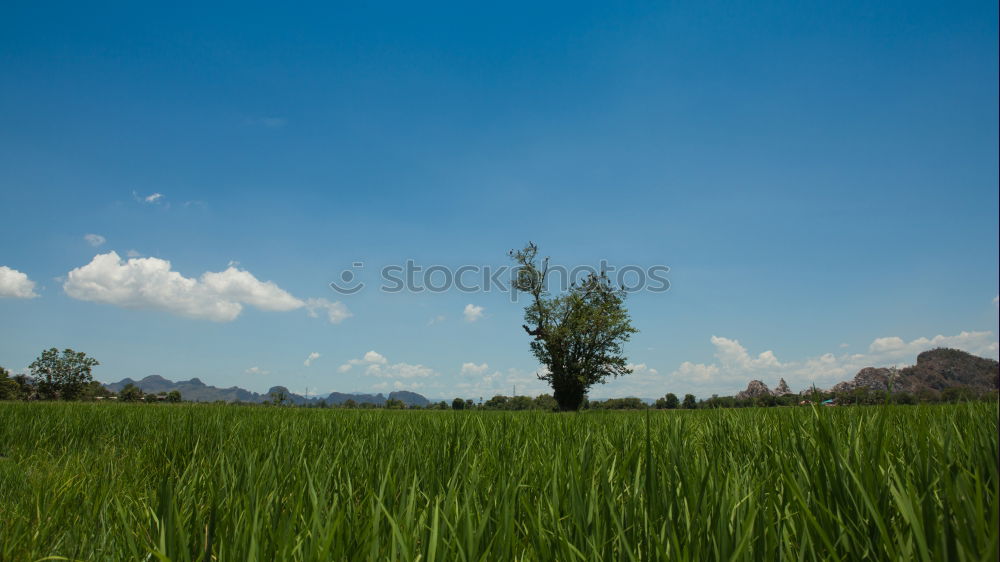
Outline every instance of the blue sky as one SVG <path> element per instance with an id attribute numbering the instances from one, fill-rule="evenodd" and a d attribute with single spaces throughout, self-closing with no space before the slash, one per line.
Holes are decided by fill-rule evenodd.
<path id="1" fill-rule="evenodd" d="M 911 363 L 918 351 L 941 344 L 997 357 L 998 229 L 998 46 L 996 2 L 575 4 L 320 5 L 296 8 L 246 4 L 139 5 L 23 4 L 6 8 L 0 27 L 0 205 L 5 233 L 0 240 L 0 366 L 22 371 L 44 347 L 74 347 L 102 361 L 94 376 L 106 381 L 152 374 L 263 391 L 276 384 L 311 392 L 413 389 L 435 398 L 543 391 L 520 324 L 522 309 L 502 293 L 385 293 L 378 291 L 378 268 L 412 259 L 425 266 L 506 265 L 506 251 L 531 239 L 560 264 L 668 265 L 671 291 L 631 295 L 629 306 L 639 333 L 626 348 L 637 373 L 594 389 L 593 396 L 734 393 L 755 377 L 773 386 L 781 376 L 795 389 L 850 378 L 861 366 Z M 368 289 L 340 296 L 327 286 L 358 260 Z"/>

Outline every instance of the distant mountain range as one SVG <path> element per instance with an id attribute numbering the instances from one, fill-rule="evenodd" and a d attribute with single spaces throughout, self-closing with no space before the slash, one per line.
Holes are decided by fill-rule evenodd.
<path id="1" fill-rule="evenodd" d="M 389 399 L 399 400 L 408 405 L 425 406 L 429 404 L 428 399 L 417 393 L 406 391 L 391 392 L 388 396 L 381 394 L 357 394 L 334 392 L 324 396 L 312 396 L 308 397 L 290 392 L 286 387 L 276 386 L 261 394 L 238 387 L 221 388 L 205 384 L 197 378 L 175 382 L 158 375 L 151 375 L 139 380 L 126 378 L 114 383 L 103 384 L 111 392 L 120 392 L 127 384 L 133 384 L 146 393 L 154 393 L 176 391 L 180 392 L 183 399 L 187 401 L 206 402 L 224 401 L 229 402 L 245 402 L 258 403 L 270 400 L 273 393 L 282 392 L 286 399 L 297 405 L 319 404 L 322 400 L 331 405 L 341 404 L 349 400 L 359 403 L 383 404 Z"/>

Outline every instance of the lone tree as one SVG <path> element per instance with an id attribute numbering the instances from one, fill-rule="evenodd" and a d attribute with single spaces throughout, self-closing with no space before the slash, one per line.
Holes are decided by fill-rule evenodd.
<path id="1" fill-rule="evenodd" d="M 137 402 L 143 400 L 144 394 L 139 387 L 132 383 L 129 383 L 119 391 L 119 399 L 124 402 Z"/>
<path id="2" fill-rule="evenodd" d="M 680 403 L 677 396 L 672 393 L 667 393 L 663 398 L 657 399 L 655 405 L 657 409 L 677 409 Z"/>
<path id="3" fill-rule="evenodd" d="M 686 394 L 683 400 L 683 408 L 688 409 L 696 409 L 697 405 L 695 396 L 691 394 Z"/>
<path id="4" fill-rule="evenodd" d="M 613 287 L 605 272 L 591 274 L 579 284 L 574 283 L 564 295 L 550 296 L 547 290 L 548 258 L 538 261 L 538 246 L 530 242 L 521 250 L 510 250 L 510 256 L 519 265 L 514 282 L 514 288 L 532 296 L 532 302 L 526 306 L 524 330 L 535 339 L 529 343 L 533 354 L 548 370 L 537 378 L 547 381 L 553 389 L 553 396 L 561 411 L 572 411 L 580 408 L 590 386 L 596 383 L 604 383 L 606 378 L 621 376 L 633 372 L 627 366 L 622 347 L 637 330 L 631 326 L 629 315 L 624 306 L 625 293 L 623 289 Z"/>
<path id="5" fill-rule="evenodd" d="M 60 398 L 66 400 L 73 400 L 79 398 L 88 384 L 92 381 L 91 371 L 93 367 L 99 365 L 98 361 L 82 352 L 77 352 L 71 349 L 64 349 L 61 354 L 55 347 L 44 351 L 29 367 L 30 372 L 37 382 L 37 388 L 41 395 L 49 399 Z"/>

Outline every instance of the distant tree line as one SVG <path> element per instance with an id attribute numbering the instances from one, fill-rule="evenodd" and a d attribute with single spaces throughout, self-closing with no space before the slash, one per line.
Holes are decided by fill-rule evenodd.
<path id="1" fill-rule="evenodd" d="M 926 388 L 914 392 L 875 390 L 862 387 L 846 392 L 833 393 L 816 390 L 799 394 L 772 395 L 768 394 L 750 398 L 714 395 L 707 399 L 697 400 L 693 394 L 687 394 L 681 399 L 669 392 L 651 405 L 636 397 L 590 400 L 585 397 L 580 405 L 584 410 L 696 409 L 793 406 L 816 403 L 839 405 L 863 405 L 941 403 L 980 400 L 998 400 L 997 390 L 981 390 L 968 386 L 954 386 L 941 390 Z M 134 403 L 181 402 L 182 397 L 179 391 L 146 393 L 130 382 L 116 394 L 92 379 L 92 369 L 100 363 L 84 353 L 68 349 L 51 348 L 43 351 L 28 368 L 29 373 L 13 375 L 0 366 L 0 400 L 115 400 Z M 441 401 L 423 406 L 409 405 L 394 397 L 380 404 L 347 400 L 340 404 L 329 404 L 324 401 L 310 403 L 307 407 L 359 409 L 497 410 L 502 411 L 520 411 L 529 410 L 552 411 L 563 409 L 551 393 L 534 397 L 496 395 L 477 404 L 473 399 L 456 397 L 451 402 Z M 284 392 L 273 392 L 263 405 L 295 405 Z"/>

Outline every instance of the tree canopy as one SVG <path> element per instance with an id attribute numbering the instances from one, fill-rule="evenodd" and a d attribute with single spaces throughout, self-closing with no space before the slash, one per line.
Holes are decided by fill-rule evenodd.
<path id="1" fill-rule="evenodd" d="M 92 381 L 92 367 L 99 365 L 98 361 L 82 352 L 77 352 L 71 349 L 64 349 L 61 354 L 55 347 L 44 351 L 29 367 L 30 372 L 37 382 L 37 387 L 40 394 L 47 398 L 60 398 L 66 400 L 73 400 L 79 398 L 88 384 Z"/>
<path id="2" fill-rule="evenodd" d="M 561 410 L 576 410 L 580 408 L 590 386 L 596 383 L 603 383 L 609 377 L 617 377 L 631 373 L 623 353 L 623 345 L 637 330 L 631 326 L 630 318 L 624 304 L 626 294 L 623 289 L 613 287 L 605 272 L 589 274 L 582 282 L 572 284 L 564 295 L 551 296 L 547 290 L 548 258 L 539 261 L 537 245 L 529 242 L 522 250 L 511 250 L 510 256 L 518 265 L 513 288 L 530 296 L 532 300 L 526 307 L 524 329 L 533 339 L 530 344 L 533 355 L 546 367 L 546 372 L 538 376 L 549 383 L 553 390 L 553 395 Z"/>

